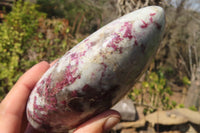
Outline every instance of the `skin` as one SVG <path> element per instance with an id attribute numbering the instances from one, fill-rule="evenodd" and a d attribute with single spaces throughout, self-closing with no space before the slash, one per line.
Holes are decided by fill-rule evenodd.
<path id="1" fill-rule="evenodd" d="M 44 61 L 42 61 L 34 66 L 21 76 L 17 82 L 12 88 L 10 91 L 0 104 L 0 125 L 1 133 L 25 133 L 23 132 L 30 133 L 39 133 L 39 132 L 35 130 L 29 125 L 27 120 L 25 111 L 26 107 L 26 104 L 31 91 L 34 87 L 37 82 L 41 77 L 52 65 L 55 61 L 50 64 Z M 77 127 L 74 133 L 85 133 L 83 132 L 92 133 L 103 133 L 108 131 L 115 125 L 120 121 L 120 114 L 116 111 L 112 110 L 108 110 L 94 117 Z"/>

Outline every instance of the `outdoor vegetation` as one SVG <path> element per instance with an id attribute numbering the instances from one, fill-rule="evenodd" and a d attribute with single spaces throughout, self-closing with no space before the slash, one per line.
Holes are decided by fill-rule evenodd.
<path id="1" fill-rule="evenodd" d="M 0 17 L 2 22 L 0 24 L 0 100 L 3 99 L 20 76 L 33 65 L 43 60 L 51 62 L 58 58 L 75 45 L 89 35 L 110 21 L 122 15 L 142 7 L 150 5 L 160 5 L 166 10 L 166 27 L 161 46 L 151 65 L 131 91 L 127 96 L 134 101 L 135 105 L 144 107 L 143 112 L 145 115 L 160 110 L 168 110 L 176 108 L 189 108 L 195 111 L 200 111 L 200 26 L 200 13 L 190 10 L 187 8 L 187 0 L 184 0 L 178 4 L 176 8 L 171 5 L 165 0 L 152 0 L 148 1 L 138 0 L 140 1 L 132 0 L 132 2 L 125 0 L 101 0 L 97 1 L 91 0 L 37 0 L 35 3 L 19 0 L 17 2 L 9 3 L 9 7 L 5 4 L 0 5 Z"/>

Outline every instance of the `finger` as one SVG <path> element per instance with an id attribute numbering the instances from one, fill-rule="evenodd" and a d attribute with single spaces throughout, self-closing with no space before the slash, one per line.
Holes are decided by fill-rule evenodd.
<path id="1" fill-rule="evenodd" d="M 111 110 L 107 110 L 109 111 L 106 111 L 89 120 L 78 127 L 74 132 L 75 133 L 102 133 L 108 131 L 115 125 L 120 121 L 120 115 L 117 111 Z"/>
<path id="2" fill-rule="evenodd" d="M 34 66 L 23 75 L 20 78 L 8 94 L 2 102 L 0 108 L 1 106 L 1 112 L 8 113 L 10 113 L 18 115 L 21 114 L 22 116 L 26 105 L 27 100 L 30 93 L 36 83 L 50 66 L 47 62 L 44 61 L 37 64 Z"/>

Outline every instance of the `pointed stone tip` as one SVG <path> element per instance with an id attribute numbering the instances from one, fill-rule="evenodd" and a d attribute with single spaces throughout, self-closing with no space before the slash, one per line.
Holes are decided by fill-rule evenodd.
<path id="1" fill-rule="evenodd" d="M 155 19 L 157 19 L 158 23 L 159 21 L 163 23 L 165 22 L 165 12 L 163 8 L 159 6 L 150 6 L 150 8 L 151 8 L 156 12 Z"/>
<path id="2" fill-rule="evenodd" d="M 153 9 L 157 12 L 157 16 L 158 16 L 162 19 L 164 19 L 165 13 L 164 9 L 161 7 L 157 6 L 153 6 Z"/>
<path id="3" fill-rule="evenodd" d="M 154 11 L 154 13 L 150 13 L 150 16 L 153 16 L 154 18 L 155 23 L 158 29 L 160 29 L 162 32 L 164 30 L 165 24 L 165 12 L 163 8 L 159 6 L 150 6 L 145 8 L 149 8 L 147 9 L 152 10 Z"/>

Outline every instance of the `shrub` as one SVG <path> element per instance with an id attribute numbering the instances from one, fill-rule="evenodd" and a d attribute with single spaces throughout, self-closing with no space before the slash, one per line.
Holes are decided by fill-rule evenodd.
<path id="1" fill-rule="evenodd" d="M 39 26 L 37 32 L 38 34 L 34 36 L 34 38 L 28 41 L 30 42 L 28 43 L 32 44 L 29 50 L 28 55 L 29 59 L 28 60 L 33 62 L 37 61 L 36 62 L 42 61 L 40 60 L 52 61 L 58 58 L 62 55 L 67 51 L 73 47 L 76 43 L 78 43 L 74 38 L 69 32 L 70 32 L 69 24 L 67 19 L 40 19 L 39 24 Z"/>
<path id="2" fill-rule="evenodd" d="M 142 82 L 142 87 L 140 88 L 134 88 L 132 92 L 129 95 L 130 98 L 140 105 L 145 106 L 144 111 L 145 114 L 149 112 L 152 112 L 158 109 L 159 108 L 165 110 L 174 108 L 177 105 L 176 102 L 172 101 L 170 101 L 170 97 L 172 94 L 171 88 L 167 86 L 167 83 L 163 73 L 160 71 L 156 72 L 151 72 L 147 74 L 145 81 Z"/>
<path id="3" fill-rule="evenodd" d="M 38 27 L 38 21 L 40 17 L 44 14 L 37 11 L 36 9 L 36 5 L 25 2 L 19 1 L 14 4 L 14 5 L 11 12 L 5 17 L 5 21 L 1 24 L 0 25 L 0 61 L 1 59 L 0 68 L 0 92 L 2 97 L 1 98 L 8 92 L 11 87 L 23 72 L 33 64 L 33 63 L 27 61 L 26 58 L 27 52 L 31 45 L 31 44 L 27 42 L 34 36 Z"/>
<path id="4" fill-rule="evenodd" d="M 103 0 L 98 1 L 84 0 L 50 0 L 52 1 L 46 0 L 37 0 L 37 2 L 40 6 L 41 5 L 39 9 L 40 10 L 43 12 L 47 13 L 48 17 L 50 18 L 54 17 L 59 18 L 65 18 L 69 20 L 69 23 L 72 27 L 71 34 L 72 32 L 74 36 L 77 33 L 81 32 L 84 34 L 89 32 L 90 33 L 91 33 L 97 30 L 100 26 L 100 22 L 102 19 L 102 15 L 101 17 L 102 12 L 102 8 L 99 6 L 106 2 Z"/>
<path id="5" fill-rule="evenodd" d="M 0 61 L 1 59 L 0 68 L 0 100 L 3 98 L 17 80 L 28 68 L 42 60 L 52 61 L 64 54 L 68 50 L 74 45 L 78 43 L 70 33 L 69 23 L 67 19 L 62 18 L 56 19 L 46 19 L 46 14 L 38 11 L 38 5 L 32 4 L 26 2 L 18 1 L 14 5 L 12 10 L 6 17 L 4 22 L 0 26 Z"/>

